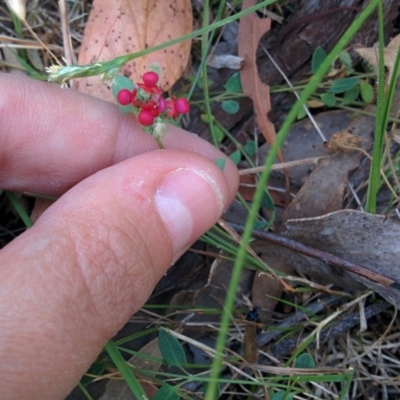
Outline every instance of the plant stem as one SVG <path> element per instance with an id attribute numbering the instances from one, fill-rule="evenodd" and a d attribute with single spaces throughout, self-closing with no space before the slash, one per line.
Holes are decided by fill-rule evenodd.
<path id="1" fill-rule="evenodd" d="M 318 86 L 330 68 L 333 62 L 339 53 L 343 49 L 376 7 L 380 4 L 381 0 L 372 0 L 354 21 L 311 79 L 301 96 L 296 102 L 277 135 L 276 139 L 265 162 L 265 167 L 256 190 L 253 203 L 246 224 L 245 230 L 234 266 L 225 304 L 224 314 L 223 314 L 216 346 L 216 354 L 213 361 L 211 372 L 211 381 L 208 386 L 205 398 L 209 400 L 215 399 L 218 391 L 218 379 L 222 367 L 223 353 L 231 317 L 231 311 L 235 302 L 236 294 L 240 279 L 243 266 L 246 259 L 247 247 L 250 241 L 257 214 L 260 207 L 265 188 L 271 172 L 271 167 L 277 156 L 279 150 L 285 139 L 290 127 L 295 120 L 298 113 L 310 95 L 317 90 Z"/>

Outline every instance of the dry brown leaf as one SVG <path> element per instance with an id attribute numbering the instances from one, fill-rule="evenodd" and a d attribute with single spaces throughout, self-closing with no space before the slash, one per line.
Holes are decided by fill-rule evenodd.
<path id="1" fill-rule="evenodd" d="M 256 122 L 267 143 L 272 146 L 276 138 L 276 134 L 274 126 L 268 118 L 267 115 L 271 109 L 270 94 L 269 86 L 263 83 L 259 76 L 256 57 L 257 50 L 260 39 L 264 34 L 270 30 L 271 22 L 271 18 L 261 19 L 253 12 L 241 18 L 239 27 L 238 44 L 238 52 L 240 57 L 243 58 L 243 66 L 240 72 L 244 96 L 252 98 L 256 114 Z M 284 170 L 286 185 L 287 204 L 289 201 L 290 183 L 287 169 Z M 252 7 L 258 2 L 255 0 L 243 0 L 242 10 Z M 284 162 L 282 151 L 278 151 L 278 161 Z"/>
<path id="2" fill-rule="evenodd" d="M 335 152 L 340 151 L 346 154 L 361 148 L 362 144 L 366 141 L 363 137 L 353 135 L 352 133 L 347 130 L 333 134 L 331 140 L 328 141 L 326 145 L 327 150 Z"/>
<path id="3" fill-rule="evenodd" d="M 275 129 L 272 123 L 268 120 L 267 115 L 271 108 L 269 86 L 265 84 L 260 80 L 256 61 L 256 53 L 260 39 L 264 34 L 270 30 L 271 22 L 270 18 L 262 19 L 258 18 L 254 12 L 241 18 L 239 27 L 238 48 L 239 56 L 245 61 L 241 70 L 241 78 L 244 94 L 253 100 L 256 116 L 256 122 L 267 142 L 271 147 L 276 137 Z M 244 0 L 242 10 L 244 10 L 256 4 L 256 0 Z"/>
<path id="4" fill-rule="evenodd" d="M 391 40 L 389 44 L 385 47 L 384 52 L 384 64 L 388 69 L 387 83 L 388 81 L 389 83 L 393 72 L 396 56 L 400 45 L 400 35 L 398 35 Z M 378 68 L 379 62 L 379 51 L 377 47 L 370 48 L 359 48 L 354 50 L 369 63 L 372 67 Z"/>
<path id="5" fill-rule="evenodd" d="M 386 217 L 382 215 L 374 215 L 354 210 L 343 210 L 314 218 L 307 218 L 287 221 L 285 236 L 289 237 L 317 249 L 329 252 L 345 260 L 359 265 L 370 271 L 381 275 L 394 281 L 393 285 L 387 286 L 380 283 L 352 273 L 337 270 L 325 263 L 321 262 L 318 268 L 318 273 L 334 278 L 338 275 L 346 281 L 344 288 L 354 280 L 361 282 L 366 286 L 375 290 L 390 302 L 400 307 L 399 262 L 400 249 L 398 243 L 400 232 L 400 221 L 398 215 Z M 313 276 L 315 271 L 311 269 L 309 264 L 303 264 L 300 269 L 303 273 Z"/>
<path id="6" fill-rule="evenodd" d="M 125 54 L 138 52 L 172 40 L 191 32 L 193 24 L 191 4 L 190 0 L 166 0 L 161 2 L 154 0 L 122 0 L 118 1 L 94 0 L 93 4 L 85 30 L 78 61 L 79 64 L 88 64 L 112 59 Z M 144 72 L 148 71 L 153 63 L 161 67 L 161 75 L 160 86 L 164 91 L 170 88 L 182 74 L 187 64 L 190 53 L 191 41 L 189 40 L 133 60 L 124 65 L 121 72 L 135 82 L 139 81 Z M 100 76 L 85 78 L 74 81 L 74 88 L 86 93 L 106 100 L 113 101 L 109 87 L 106 82 L 101 82 Z"/>

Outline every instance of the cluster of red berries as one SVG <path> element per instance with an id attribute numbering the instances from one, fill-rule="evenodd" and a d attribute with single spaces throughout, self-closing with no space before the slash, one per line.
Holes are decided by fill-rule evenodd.
<path id="1" fill-rule="evenodd" d="M 162 91 L 157 85 L 159 78 L 158 74 L 152 71 L 148 71 L 142 77 L 143 83 L 137 83 L 133 91 L 127 89 L 123 89 L 118 92 L 117 97 L 119 104 L 126 106 L 132 104 L 138 111 L 137 117 L 140 124 L 144 127 L 150 127 L 157 121 L 158 117 L 162 117 L 172 119 L 177 119 L 180 114 L 185 114 L 189 112 L 190 108 L 189 101 L 185 98 L 176 98 L 174 97 L 166 99 L 162 96 Z"/>

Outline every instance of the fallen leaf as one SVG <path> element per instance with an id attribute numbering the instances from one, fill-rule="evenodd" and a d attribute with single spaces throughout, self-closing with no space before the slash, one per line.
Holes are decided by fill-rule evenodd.
<path id="1" fill-rule="evenodd" d="M 322 158 L 285 212 L 282 218 L 284 221 L 289 219 L 314 217 L 327 214 L 342 209 L 344 192 L 349 180 L 349 173 L 358 167 L 363 156 L 362 151 L 355 151 L 347 154 L 341 152 L 332 157 L 326 158 Z M 357 142 L 364 151 L 370 147 L 373 128 L 372 118 L 367 116 L 360 116 L 349 125 L 345 132 L 352 132 L 352 140 Z"/>
<path id="2" fill-rule="evenodd" d="M 153 0 L 122 0 L 118 1 L 94 0 L 87 25 L 86 25 L 78 60 L 78 64 L 89 64 L 101 61 L 111 60 L 116 57 L 130 53 L 135 53 L 175 39 L 192 31 L 193 22 L 191 4 L 190 0 L 168 0 L 161 2 Z M 173 85 L 182 74 L 186 66 L 190 55 L 191 41 L 188 40 L 128 62 L 122 67 L 121 72 L 135 82 L 140 81 L 143 73 L 149 70 L 152 65 L 158 65 L 161 71 L 160 87 L 165 91 Z M 73 88 L 108 101 L 113 101 L 108 82 L 102 82 L 99 76 L 86 78 L 76 79 Z"/>
<path id="3" fill-rule="evenodd" d="M 390 42 L 384 49 L 384 64 L 388 69 L 387 82 L 390 82 L 393 71 L 397 53 L 399 49 L 400 43 L 400 34 L 393 38 Z M 376 46 L 369 48 L 356 48 L 355 51 L 369 63 L 372 67 L 378 68 L 379 62 L 379 51 Z"/>
<path id="4" fill-rule="evenodd" d="M 267 143 L 272 146 L 276 136 L 274 125 L 269 120 L 267 116 L 271 109 L 270 94 L 269 86 L 263 83 L 260 79 L 257 66 L 256 55 L 259 42 L 262 36 L 270 30 L 271 22 L 271 18 L 260 19 L 254 12 L 241 18 L 239 27 L 238 44 L 238 54 L 243 60 L 243 66 L 240 72 L 241 76 L 242 86 L 244 95 L 251 98 L 253 102 L 256 114 L 256 122 L 262 133 Z M 257 0 L 243 0 L 242 11 L 256 4 Z M 280 150 L 277 157 L 281 162 L 285 162 L 281 151 Z M 289 179 L 285 170 L 286 182 L 287 187 L 289 190 Z"/>
<path id="5" fill-rule="evenodd" d="M 276 134 L 274 126 L 267 116 L 271 109 L 270 93 L 269 86 L 263 83 L 260 78 L 257 65 L 257 50 L 261 37 L 271 29 L 271 18 L 260 19 L 254 12 L 241 18 L 239 26 L 238 45 L 238 55 L 243 58 L 243 66 L 240 72 L 243 91 L 244 95 L 252 99 L 256 115 L 255 119 L 258 126 L 269 146 L 272 146 L 276 138 Z M 267 283 L 268 279 L 262 279 L 262 282 L 256 275 L 254 281 L 254 288 L 257 288 L 257 297 L 262 298 L 270 285 L 276 285 L 278 289 L 278 294 L 282 289 L 281 284 L 276 282 Z M 288 171 L 285 168 L 284 172 L 286 185 L 286 193 L 285 204 L 289 203 L 290 184 Z M 242 11 L 256 4 L 258 0 L 243 0 Z M 268 299 L 266 302 L 268 310 L 272 310 L 275 306 L 276 300 Z M 284 158 L 281 150 L 279 150 L 278 156 L 279 162 L 284 162 Z"/>
<path id="6" fill-rule="evenodd" d="M 319 271 L 327 276 L 339 273 L 343 281 L 350 284 L 355 281 L 360 282 L 366 286 L 375 290 L 379 293 L 388 301 L 400 307 L 399 263 L 400 253 L 399 239 L 400 235 L 400 220 L 397 214 L 388 217 L 380 215 L 374 215 L 354 210 L 343 210 L 314 218 L 307 218 L 287 221 L 284 235 L 302 243 L 333 254 L 345 260 L 359 265 L 370 271 L 390 279 L 395 282 L 390 286 L 384 285 L 380 283 L 355 274 L 334 268 L 323 262 L 318 267 L 325 271 Z M 301 272 L 314 276 L 314 270 L 308 268 L 307 264 L 302 264 L 300 268 Z"/>

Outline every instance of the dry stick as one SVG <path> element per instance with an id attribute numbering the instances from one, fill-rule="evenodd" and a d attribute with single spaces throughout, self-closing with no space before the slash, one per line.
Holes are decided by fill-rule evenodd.
<path id="1" fill-rule="evenodd" d="M 291 239 L 269 232 L 258 230 L 253 230 L 253 235 L 258 238 L 274 243 L 310 257 L 324 261 L 326 263 L 346 271 L 351 272 L 364 277 L 388 287 L 398 284 L 395 280 L 392 279 L 379 274 L 364 267 L 342 259 L 330 253 L 310 247 Z M 243 233 L 244 229 L 244 226 L 236 223 L 229 223 L 238 233 Z"/>
<path id="2" fill-rule="evenodd" d="M 283 163 L 278 163 L 271 166 L 271 170 L 276 170 L 289 168 L 300 165 L 315 164 L 320 160 L 328 158 L 332 158 L 334 156 L 318 156 L 320 157 L 316 157 L 299 160 L 285 162 Z M 259 173 L 263 171 L 265 167 L 263 166 L 258 166 L 260 167 L 256 167 L 239 170 L 239 175 L 246 175 L 255 173 Z"/>
<path id="3" fill-rule="evenodd" d="M 360 316 L 358 311 L 345 317 L 335 325 L 330 328 L 325 330 L 321 335 L 320 339 L 323 343 L 328 337 L 331 339 L 338 335 L 343 335 L 343 332 L 348 331 L 356 326 L 360 324 Z M 285 339 L 279 342 L 269 350 L 275 358 L 281 359 L 291 354 L 296 348 L 298 344 L 298 337 L 293 339 Z M 380 313 L 392 306 L 390 303 L 385 302 L 383 303 L 375 303 L 365 309 L 365 317 L 367 320 Z M 264 359 L 260 359 L 260 363 L 263 363 Z"/>
<path id="4" fill-rule="evenodd" d="M 67 9 L 66 4 L 66 0 L 59 0 L 59 5 L 60 15 L 62 30 L 62 37 L 63 43 L 64 53 L 66 64 L 68 66 L 78 63 L 75 56 L 73 50 L 69 25 L 68 20 Z"/>

